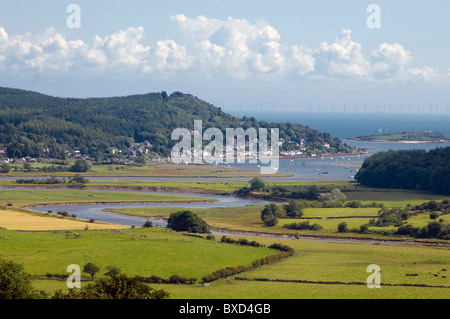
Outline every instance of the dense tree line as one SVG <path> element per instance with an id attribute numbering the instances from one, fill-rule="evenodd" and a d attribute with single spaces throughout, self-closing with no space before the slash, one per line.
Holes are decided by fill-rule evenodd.
<path id="1" fill-rule="evenodd" d="M 445 225 L 437 221 L 433 221 L 422 227 L 415 227 L 409 224 L 404 225 L 398 228 L 395 234 L 409 236 L 417 238 L 433 238 L 449 240 L 450 238 L 450 225 Z"/>
<path id="2" fill-rule="evenodd" d="M 97 159 L 110 153 L 110 146 L 125 151 L 135 142 L 149 141 L 153 146 L 153 152 L 162 155 L 168 155 L 176 141 L 171 141 L 171 133 L 176 128 L 185 128 L 193 130 L 194 120 L 203 120 L 203 129 L 211 127 L 219 128 L 225 134 L 226 128 L 280 128 L 280 136 L 284 141 L 282 149 L 288 150 L 301 143 L 302 139 L 306 141 L 305 147 L 311 152 L 317 153 L 350 152 L 354 150 L 326 132 L 322 133 L 302 125 L 290 123 L 270 123 L 246 117 L 238 118 L 225 113 L 220 109 L 191 95 L 175 92 L 169 95 L 165 92 L 120 97 L 79 99 L 71 98 L 59 98 L 24 90 L 0 88 L 0 143 L 6 150 L 9 158 L 20 158 L 25 156 L 65 159 L 67 149 L 78 150 L 83 154 L 88 154 Z M 331 145 L 329 149 L 324 147 L 325 142 Z"/>
<path id="3" fill-rule="evenodd" d="M 355 176 L 356 180 L 363 185 L 372 187 L 383 188 L 412 189 L 429 191 L 442 194 L 450 194 L 450 167 L 448 164 L 450 161 L 450 147 L 432 149 L 427 152 L 423 150 L 405 150 L 380 152 L 366 158 L 361 168 Z"/>

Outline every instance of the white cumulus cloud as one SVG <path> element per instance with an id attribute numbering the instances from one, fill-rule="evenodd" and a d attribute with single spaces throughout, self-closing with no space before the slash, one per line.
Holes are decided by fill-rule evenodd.
<path id="1" fill-rule="evenodd" d="M 343 29 L 333 42 L 323 42 L 316 48 L 307 48 L 299 43 L 293 44 L 282 43 L 280 33 L 272 26 L 264 20 L 252 21 L 230 17 L 222 20 L 200 16 L 192 18 L 179 14 L 170 18 L 177 25 L 182 35 L 182 40 L 162 39 L 152 43 L 146 43 L 144 27 L 130 27 L 105 36 L 95 35 L 90 41 L 76 40 L 68 41 L 64 34 L 51 28 L 37 34 L 8 35 L 6 30 L 0 26 L 0 68 L 4 73 L 19 74 L 26 69 L 37 70 L 42 73 L 61 74 L 73 71 L 84 73 L 106 75 L 111 73 L 120 74 L 155 74 L 169 76 L 185 75 L 210 79 L 301 79 L 310 77 L 328 79 L 352 79 L 370 81 L 433 81 L 450 78 L 448 71 L 443 75 L 431 67 L 410 67 L 412 54 L 399 43 L 382 43 L 367 56 L 363 55 L 362 44 L 352 39 L 352 31 Z"/>
<path id="2" fill-rule="evenodd" d="M 370 65 L 362 53 L 362 45 L 351 40 L 351 30 L 347 30 L 343 29 L 341 35 L 336 38 L 336 42 L 332 43 L 322 42 L 314 52 L 314 56 L 316 60 L 316 70 L 319 75 L 336 77 L 351 77 L 364 78 L 369 76 L 370 69 Z"/>

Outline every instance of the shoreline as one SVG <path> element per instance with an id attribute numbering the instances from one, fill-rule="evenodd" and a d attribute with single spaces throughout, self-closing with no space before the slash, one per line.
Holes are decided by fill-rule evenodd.
<path id="1" fill-rule="evenodd" d="M 140 178 L 144 177 L 149 178 L 165 178 L 184 179 L 201 178 L 222 179 L 226 178 L 229 179 L 242 178 L 242 176 L 213 176 L 207 175 L 191 176 L 167 175 L 163 176 L 159 175 L 141 175 L 143 174 L 135 175 L 121 175 L 89 174 L 89 172 L 78 173 L 72 172 L 34 172 L 28 173 L 20 172 L 17 174 L 5 173 L 0 175 L 0 179 L 3 177 L 12 178 L 31 177 L 64 178 L 71 177 L 75 174 L 79 174 L 86 178 Z M 279 155 L 278 159 L 313 158 L 340 156 L 355 156 L 369 154 L 371 153 L 367 151 L 356 151 L 358 152 L 346 153 L 341 152 L 337 153 L 327 153 L 314 156 L 308 155 Z M 263 177 L 269 178 L 284 178 L 296 176 L 288 173 L 278 173 L 276 174 L 268 174 Z M 190 163 L 186 165 L 209 165 L 215 168 L 216 164 L 202 163 Z M 255 175 L 247 176 L 250 179 L 256 176 L 260 176 L 260 173 Z M 258 169 L 243 169 L 249 171 L 258 171 Z M 180 165 L 175 163 L 165 163 L 163 164 Z M 266 159 L 270 159 L 270 157 L 263 157 Z M 13 163 L 9 165 L 19 165 Z"/>
<path id="2" fill-rule="evenodd" d="M 426 141 L 419 141 L 399 140 L 367 140 L 355 138 L 349 138 L 346 140 L 349 140 L 363 142 L 378 143 L 376 142 L 383 143 L 394 143 L 413 144 L 422 144 L 441 143 L 449 143 L 450 141 L 450 140 L 446 140 Z"/>
<path id="3" fill-rule="evenodd" d="M 354 156 L 370 154 L 370 152 L 366 151 L 358 151 L 360 152 L 346 153 L 335 153 L 331 154 L 331 153 L 316 155 L 318 156 L 295 155 L 280 155 L 279 159 L 294 159 L 298 158 L 313 159 L 324 157 L 331 157 Z"/>
<path id="4" fill-rule="evenodd" d="M 119 202 L 83 202 L 61 203 L 55 203 L 37 204 L 29 205 L 21 207 L 21 209 L 25 209 L 32 210 L 32 208 L 40 207 L 63 206 L 67 206 L 78 205 L 82 206 L 87 205 L 123 205 L 132 204 L 130 205 L 139 204 L 185 204 L 208 203 L 214 203 L 218 201 L 173 201 L 169 202 L 165 201 L 121 201 Z M 137 215 L 132 217 L 138 217 Z"/>

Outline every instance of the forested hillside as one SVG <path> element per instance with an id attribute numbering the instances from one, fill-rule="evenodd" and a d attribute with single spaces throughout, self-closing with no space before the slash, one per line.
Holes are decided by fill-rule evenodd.
<path id="1" fill-rule="evenodd" d="M 169 155 L 172 147 L 177 141 L 171 141 L 172 130 L 179 127 L 193 129 L 194 120 L 203 120 L 203 128 L 216 127 L 221 129 L 241 127 L 245 129 L 251 127 L 279 128 L 284 150 L 296 149 L 301 143 L 301 139 L 305 140 L 304 151 L 317 154 L 342 152 L 344 153 L 354 151 L 338 139 L 333 138 L 327 133 L 322 133 L 301 125 L 289 123 L 268 123 L 245 117 L 240 119 L 225 113 L 220 109 L 191 95 L 175 92 L 169 95 L 165 92 L 120 97 L 79 99 L 73 98 L 59 98 L 28 91 L 0 87 L 0 147 L 6 150 L 8 157 L 13 158 L 27 157 L 64 158 L 68 150 L 79 150 L 81 154 L 87 154 L 97 159 L 109 153 L 111 147 L 126 151 L 132 143 L 151 142 L 154 154 Z"/>
<path id="2" fill-rule="evenodd" d="M 380 152 L 366 158 L 361 168 L 355 176 L 356 180 L 363 185 L 374 187 L 385 188 L 411 189 L 426 190 L 442 194 L 450 194 L 450 147 L 438 148 L 427 152 L 423 150 L 407 150 Z"/>

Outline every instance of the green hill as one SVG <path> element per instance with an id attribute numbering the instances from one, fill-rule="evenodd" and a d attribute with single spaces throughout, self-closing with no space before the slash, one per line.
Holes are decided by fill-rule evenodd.
<path id="1" fill-rule="evenodd" d="M 194 120 L 203 120 L 203 128 L 216 127 L 225 132 L 226 128 L 250 127 L 279 128 L 283 144 L 280 150 L 292 150 L 299 148 L 303 138 L 304 142 L 304 153 L 348 153 L 355 150 L 326 133 L 321 133 L 308 127 L 291 123 L 268 123 L 245 117 L 240 119 L 225 113 L 220 109 L 189 94 L 175 92 L 168 96 L 166 92 L 117 97 L 79 99 L 54 97 L 34 92 L 8 88 L 0 88 L 0 148 L 5 149 L 8 157 L 19 158 L 28 156 L 38 158 L 65 158 L 68 151 L 78 151 L 82 154 L 89 155 L 95 159 L 104 158 L 111 154 L 111 147 L 126 153 L 134 143 L 150 142 L 152 154 L 164 156 L 169 155 L 173 145 L 178 142 L 170 139 L 172 131 L 179 127 L 193 129 Z"/>

